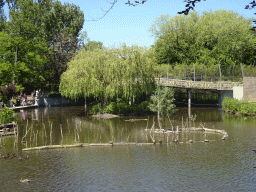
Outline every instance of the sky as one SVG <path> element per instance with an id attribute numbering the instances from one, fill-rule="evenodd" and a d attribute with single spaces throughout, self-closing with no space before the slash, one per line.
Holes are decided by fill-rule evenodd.
<path id="1" fill-rule="evenodd" d="M 97 21 L 89 21 L 93 18 L 97 18 L 102 17 L 104 13 L 101 9 L 108 10 L 111 5 L 107 2 L 113 2 L 114 0 L 92 0 L 59 0 L 63 3 L 72 3 L 80 7 L 80 10 L 84 11 L 85 20 L 82 31 L 86 31 L 91 41 L 102 41 L 104 46 L 110 46 L 125 42 L 129 46 L 134 44 L 150 47 L 150 45 L 154 44 L 155 40 L 151 33 L 147 31 L 156 18 L 162 14 L 168 14 L 172 16 L 177 15 L 177 12 L 185 10 L 186 3 L 181 0 L 148 0 L 144 4 L 136 6 L 129 6 L 124 4 L 129 0 L 118 0 L 114 7 L 109 12 L 105 17 Z M 249 4 L 253 0 L 207 0 L 196 3 L 195 10 L 199 12 L 213 10 L 225 9 L 235 11 L 247 18 L 253 17 L 256 9 L 248 10 L 244 9 L 245 5 Z M 129 1 L 134 2 L 134 0 Z"/>

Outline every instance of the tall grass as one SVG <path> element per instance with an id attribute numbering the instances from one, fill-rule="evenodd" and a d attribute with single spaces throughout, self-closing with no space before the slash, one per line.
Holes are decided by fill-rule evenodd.
<path id="1" fill-rule="evenodd" d="M 239 100 L 234 98 L 225 97 L 222 104 L 222 107 L 224 111 L 229 112 L 244 114 L 249 115 L 256 115 L 256 103 L 251 103 L 243 100 Z"/>

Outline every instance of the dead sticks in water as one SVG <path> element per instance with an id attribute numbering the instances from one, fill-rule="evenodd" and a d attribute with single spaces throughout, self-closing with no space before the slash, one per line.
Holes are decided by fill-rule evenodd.
<path id="1" fill-rule="evenodd" d="M 130 121 L 132 122 L 135 121 L 139 121 L 146 120 L 147 121 L 149 119 L 131 119 L 127 120 L 124 121 Z"/>
<path id="2" fill-rule="evenodd" d="M 119 145 L 152 145 L 155 143 L 112 143 L 114 144 L 108 143 L 79 143 L 80 144 L 64 145 L 55 145 L 41 146 L 39 147 L 25 148 L 21 150 L 26 151 L 35 150 L 52 149 L 63 148 L 80 147 L 85 147 L 102 146 L 111 146 L 116 145 L 114 146 Z"/>

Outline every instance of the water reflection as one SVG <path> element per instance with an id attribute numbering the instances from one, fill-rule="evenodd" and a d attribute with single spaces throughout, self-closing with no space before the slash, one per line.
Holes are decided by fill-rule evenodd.
<path id="1" fill-rule="evenodd" d="M 19 130 L 18 137 L 8 150 L 15 145 L 15 150 L 20 150 L 23 148 L 27 148 L 51 145 L 67 145 L 79 143 L 108 143 L 111 141 L 115 143 L 152 143 L 153 141 L 165 143 L 169 144 L 178 140 L 181 143 L 185 143 L 191 140 L 198 141 L 210 140 L 215 141 L 221 139 L 221 135 L 206 133 L 195 132 L 191 131 L 178 133 L 157 133 L 149 131 L 145 131 L 145 129 L 150 130 L 154 127 L 153 125 L 155 122 L 155 128 L 158 127 L 155 116 L 135 117 L 127 117 L 127 116 L 111 119 L 99 119 L 84 115 L 84 107 L 46 107 L 44 108 L 38 108 L 20 112 L 20 113 L 15 114 L 21 117 L 19 124 Z M 196 114 L 197 117 L 193 125 L 196 126 L 203 122 L 207 124 L 207 122 L 218 122 L 223 120 L 219 116 L 219 109 L 213 109 L 211 110 L 204 108 L 197 110 L 193 109 L 191 114 Z M 179 110 L 174 114 L 170 116 L 170 119 L 166 118 L 164 124 L 163 123 L 165 129 L 169 129 L 179 127 L 188 127 L 187 112 L 187 108 L 179 108 Z M 146 121 L 142 120 L 136 121 L 125 121 L 130 119 L 149 119 Z"/>
<path id="2" fill-rule="evenodd" d="M 12 137 L 0 138 L 0 154 L 15 153 L 20 156 L 29 155 L 29 160 L 7 159 L 9 160 L 0 159 L 0 169 L 4 170 L 0 175 L 2 183 L 1 190 L 5 191 L 9 190 L 18 191 L 22 188 L 25 191 L 60 191 L 64 188 L 68 191 L 105 191 L 165 191 L 169 190 L 176 191 L 255 191 L 255 174 L 256 156 L 251 150 L 256 148 L 256 133 L 255 118 L 243 117 L 220 116 L 219 109 L 204 108 L 200 109 L 192 109 L 192 114 L 197 114 L 196 126 L 202 123 L 209 128 L 225 129 L 229 135 L 227 141 L 222 141 L 219 135 L 214 134 L 194 133 L 165 134 L 159 133 L 150 134 L 145 131 L 145 127 L 151 128 L 153 124 L 153 116 L 139 117 L 122 117 L 114 119 L 104 120 L 85 116 L 83 107 L 51 107 L 28 110 L 25 119 L 21 119 L 22 113 L 17 113 L 20 119 L 19 124 L 19 134 L 18 138 Z M 92 143 L 106 143 L 110 141 L 119 142 L 132 142 L 145 143 L 152 142 L 152 137 L 158 141 L 162 140 L 164 144 L 140 146 L 131 145 L 108 147 L 88 147 L 21 152 L 21 148 L 55 144 Z M 187 113 L 187 108 L 182 108 L 170 117 L 173 127 L 186 123 Z M 201 141 L 206 138 L 217 141 L 206 143 L 184 143 L 189 140 Z M 31 183 L 23 186 L 19 181 L 21 177 L 31 179 Z M 149 119 L 149 121 L 124 121 L 130 119 Z M 180 140 L 180 144 L 171 144 L 170 142 L 178 138 Z M 168 118 L 165 123 L 166 128 L 171 127 Z"/>

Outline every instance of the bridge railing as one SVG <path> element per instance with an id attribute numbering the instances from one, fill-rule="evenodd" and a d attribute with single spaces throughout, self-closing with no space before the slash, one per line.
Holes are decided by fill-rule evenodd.
<path id="1" fill-rule="evenodd" d="M 235 62 L 234 65 L 221 64 L 213 65 L 196 64 L 188 65 L 181 64 L 179 65 L 162 65 L 158 67 L 159 77 L 171 79 L 191 80 L 194 81 L 212 81 L 210 82 L 224 81 L 239 82 L 243 81 L 243 77 L 246 76 L 256 76 L 256 70 L 254 70 L 254 64 L 252 65 L 245 65 L 239 64 Z"/>
<path id="2" fill-rule="evenodd" d="M 179 77 L 171 76 L 165 77 L 167 76 L 163 76 L 160 78 L 173 79 L 185 80 L 198 81 L 208 81 L 213 82 L 224 81 L 237 82 L 241 82 L 243 80 L 243 76 L 227 76 L 221 77 L 211 76 L 205 77 L 207 76 L 200 77 L 202 76 L 192 77 Z"/>
<path id="3" fill-rule="evenodd" d="M 222 81 L 213 82 L 211 81 L 198 81 L 182 80 L 178 79 L 156 78 L 156 82 L 162 86 L 166 86 L 184 88 L 202 89 L 215 90 L 233 90 L 233 87 L 236 86 L 241 86 L 242 84 L 242 82 L 238 82 Z"/>

